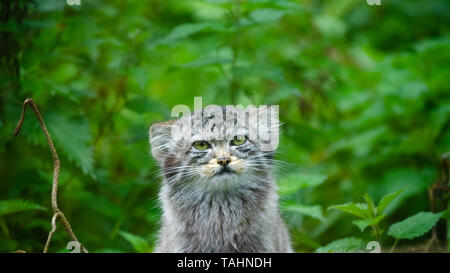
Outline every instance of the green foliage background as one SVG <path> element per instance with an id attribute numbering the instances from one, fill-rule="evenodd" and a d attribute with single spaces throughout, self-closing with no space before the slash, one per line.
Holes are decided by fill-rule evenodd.
<path id="1" fill-rule="evenodd" d="M 81 6 L 68 6 L 63 0 L 22 0 L 19 7 L 28 9 L 25 14 L 2 14 L 0 58 L 0 200 L 23 199 L 32 202 L 10 214 L 0 216 L 0 251 L 24 250 L 34 252 L 42 251 L 50 226 L 50 194 L 53 163 L 47 145 L 35 117 L 29 112 L 19 137 L 13 138 L 12 132 L 21 112 L 23 99 L 32 97 L 41 110 L 62 162 L 59 201 L 77 236 L 91 252 L 152 252 L 161 215 L 156 196 L 160 184 L 156 162 L 149 156 L 148 129 L 153 122 L 167 120 L 174 105 L 183 104 L 193 107 L 194 96 L 201 96 L 204 104 L 278 104 L 283 125 L 277 158 L 290 164 L 279 173 L 283 211 L 297 252 L 311 252 L 333 241 L 346 237 L 371 238 L 370 231 L 361 232 L 352 222 L 353 218 L 335 210 L 325 210 L 329 206 L 353 201 L 360 202 L 365 191 L 377 202 L 383 196 L 401 189 L 401 193 L 387 209 L 389 213 L 381 229 L 420 211 L 430 211 L 427 189 L 439 175 L 439 156 L 450 149 L 450 92 L 449 88 L 450 38 L 450 3 L 445 0 L 381 0 L 381 6 L 370 6 L 363 0 L 318 1 L 258 0 L 237 1 L 225 0 L 190 1 L 160 0 L 147 1 L 81 0 Z M 66 252 L 67 235 L 59 227 L 49 250 Z M 408 246 L 421 244 L 430 236 L 402 242 Z M 381 243 L 389 246 L 394 241 L 386 236 Z M 3 1 L 2 10 L 11 1 Z"/>

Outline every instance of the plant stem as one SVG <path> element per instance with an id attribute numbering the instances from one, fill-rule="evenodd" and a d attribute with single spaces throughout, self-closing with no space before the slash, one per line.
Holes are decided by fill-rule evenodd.
<path id="1" fill-rule="evenodd" d="M 399 240 L 400 239 L 396 239 L 389 252 L 389 253 L 393 253 L 394 250 Z"/>
<path id="2" fill-rule="evenodd" d="M 0 217 L 0 226 L 3 231 L 3 232 L 7 238 L 10 238 L 10 233 L 8 228 L 3 218 L 4 217 Z"/>
<path id="3" fill-rule="evenodd" d="M 377 241 L 381 243 L 381 232 L 379 227 L 378 224 L 377 224 L 373 226 L 373 230 L 377 239 Z"/>

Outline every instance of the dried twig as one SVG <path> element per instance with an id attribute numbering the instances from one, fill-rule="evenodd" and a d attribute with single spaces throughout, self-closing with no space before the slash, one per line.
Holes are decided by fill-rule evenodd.
<path id="1" fill-rule="evenodd" d="M 34 113 L 37 118 L 45 136 L 50 150 L 53 157 L 54 164 L 53 173 L 53 180 L 51 196 L 51 201 L 53 213 L 52 222 L 52 228 L 48 236 L 43 252 L 47 253 L 49 245 L 53 235 L 56 230 L 56 221 L 58 217 L 59 217 L 67 233 L 72 240 L 80 244 L 81 251 L 87 253 L 87 249 L 79 242 L 72 229 L 67 219 L 62 211 L 58 208 L 57 198 L 58 182 L 60 170 L 60 162 L 55 148 L 42 117 L 38 108 L 34 101 L 30 98 L 28 98 L 23 102 L 23 107 L 22 114 L 18 123 L 14 131 L 14 137 L 18 134 L 23 124 L 27 105 L 30 105 Z"/>

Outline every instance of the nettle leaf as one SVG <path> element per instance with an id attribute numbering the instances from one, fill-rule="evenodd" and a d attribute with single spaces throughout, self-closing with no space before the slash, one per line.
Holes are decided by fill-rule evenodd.
<path id="1" fill-rule="evenodd" d="M 403 190 L 400 190 L 394 193 L 385 195 L 380 201 L 377 208 L 377 214 L 379 215 L 393 202 L 402 191 Z"/>
<path id="2" fill-rule="evenodd" d="M 327 209 L 335 209 L 354 215 L 359 217 L 365 219 L 370 217 L 367 204 L 357 203 L 346 203 L 346 204 L 331 206 Z"/>
<path id="3" fill-rule="evenodd" d="M 432 228 L 444 214 L 443 212 L 439 213 L 425 212 L 420 212 L 410 217 L 409 217 L 402 221 L 391 225 L 387 234 L 397 239 L 412 239 L 421 236 L 431 230 Z"/>
<path id="4" fill-rule="evenodd" d="M 334 241 L 327 245 L 319 248 L 314 252 L 321 253 L 333 253 L 354 252 L 360 252 L 364 249 L 365 245 L 363 240 L 358 238 L 352 237 L 347 237 L 349 238 L 345 238 Z"/>
<path id="5" fill-rule="evenodd" d="M 367 227 L 376 225 L 383 219 L 384 219 L 386 215 L 380 215 L 376 217 L 368 219 L 362 219 L 353 221 L 353 224 L 357 226 L 360 230 L 361 232 L 365 232 L 364 231 Z"/>
<path id="6" fill-rule="evenodd" d="M 91 137 L 86 119 L 71 118 L 61 115 L 54 114 L 47 116 L 50 134 L 55 139 L 57 152 L 60 148 L 65 155 L 79 167 L 81 168 L 84 173 L 93 175 L 93 165 L 94 161 L 93 156 L 93 152 L 90 145 Z"/>
<path id="7" fill-rule="evenodd" d="M 147 253 L 152 252 L 152 250 L 147 241 L 141 237 L 121 230 L 119 234 L 127 241 L 132 245 L 134 250 L 139 253 Z"/>
<path id="8" fill-rule="evenodd" d="M 12 199 L 10 200 L 4 200 L 0 201 L 0 216 L 1 216 L 18 212 L 28 211 L 33 210 L 39 210 L 44 211 L 48 210 L 44 207 L 34 203 L 26 200 L 16 199 Z"/>
<path id="9" fill-rule="evenodd" d="M 371 197 L 366 193 L 365 192 L 364 198 L 368 207 L 368 212 L 372 217 L 375 216 L 376 212 L 374 203 Z"/>
<path id="10" fill-rule="evenodd" d="M 281 179 L 278 183 L 279 190 L 278 191 L 280 195 L 286 195 L 294 193 L 301 189 L 306 188 L 313 187 L 317 186 L 321 184 L 327 179 L 327 175 L 315 174 L 300 174 L 292 174 L 288 175 Z"/>
<path id="11" fill-rule="evenodd" d="M 321 221 L 324 221 L 325 219 L 323 215 L 322 208 L 320 205 L 315 205 L 311 206 L 293 203 L 286 203 L 282 205 L 282 209 L 286 211 L 288 211 L 300 213 L 311 217 Z"/>
<path id="12" fill-rule="evenodd" d="M 273 22 L 278 20 L 285 15 L 285 11 L 281 10 L 266 8 L 264 9 L 257 9 L 251 12 L 249 16 L 249 18 L 259 23 L 264 23 Z"/>

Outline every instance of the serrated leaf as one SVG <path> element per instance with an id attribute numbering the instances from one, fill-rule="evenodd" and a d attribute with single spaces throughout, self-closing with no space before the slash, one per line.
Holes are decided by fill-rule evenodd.
<path id="1" fill-rule="evenodd" d="M 126 240 L 130 243 L 132 244 L 134 250 L 139 253 L 148 253 L 152 250 L 147 241 L 141 237 L 124 231 L 120 231 L 119 234 Z"/>
<path id="2" fill-rule="evenodd" d="M 367 204 L 357 203 L 346 203 L 346 204 L 331 206 L 327 209 L 335 209 L 354 215 L 364 219 L 370 217 L 368 210 Z"/>
<path id="3" fill-rule="evenodd" d="M 92 149 L 90 145 L 91 137 L 86 119 L 70 118 L 66 116 L 57 114 L 48 115 L 48 123 L 50 134 L 54 138 L 56 149 L 58 152 L 62 151 L 65 155 L 79 167 L 82 169 L 83 173 L 93 175 L 93 164 L 94 162 Z"/>
<path id="4" fill-rule="evenodd" d="M 374 218 L 366 219 L 354 220 L 353 223 L 355 225 L 359 228 L 361 232 L 365 232 L 364 231 L 367 227 L 376 225 L 377 224 L 383 219 L 384 219 L 386 215 L 380 215 Z"/>
<path id="5" fill-rule="evenodd" d="M 324 221 L 325 219 L 322 212 L 322 207 L 319 205 L 310 206 L 299 204 L 289 203 L 282 205 L 283 210 L 295 212 L 303 214 L 319 220 Z"/>
<path id="6" fill-rule="evenodd" d="M 417 237 L 421 236 L 426 233 L 433 228 L 433 227 L 443 215 L 443 212 L 439 213 L 425 212 L 420 212 L 404 220 L 391 225 L 387 234 L 397 239 L 413 239 Z"/>
<path id="7" fill-rule="evenodd" d="M 375 216 L 375 214 L 376 212 L 374 203 L 371 197 L 366 193 L 365 192 L 364 198 L 368 207 L 368 211 L 371 216 Z"/>
<path id="8" fill-rule="evenodd" d="M 279 187 L 278 191 L 280 195 L 286 195 L 294 193 L 303 188 L 313 187 L 317 186 L 321 184 L 326 180 L 327 176 L 318 174 L 292 174 L 284 177 L 278 183 L 278 187 Z"/>
<path id="9" fill-rule="evenodd" d="M 389 205 L 393 201 L 398 197 L 397 196 L 403 191 L 401 190 L 398 191 L 394 193 L 385 195 L 380 201 L 378 204 L 377 210 L 377 214 L 380 215 Z"/>
<path id="10" fill-rule="evenodd" d="M 365 246 L 363 240 L 358 238 L 352 237 L 347 237 L 349 238 L 345 238 L 334 241 L 327 245 L 319 248 L 314 252 L 321 253 L 334 253 L 355 252 L 359 252 L 363 250 Z"/>
<path id="11" fill-rule="evenodd" d="M 12 199 L 10 200 L 4 200 L 0 201 L 0 216 L 1 216 L 18 212 L 20 212 L 32 210 L 40 210 L 44 211 L 48 210 L 44 207 L 34 203 L 26 200 L 16 199 Z"/>

